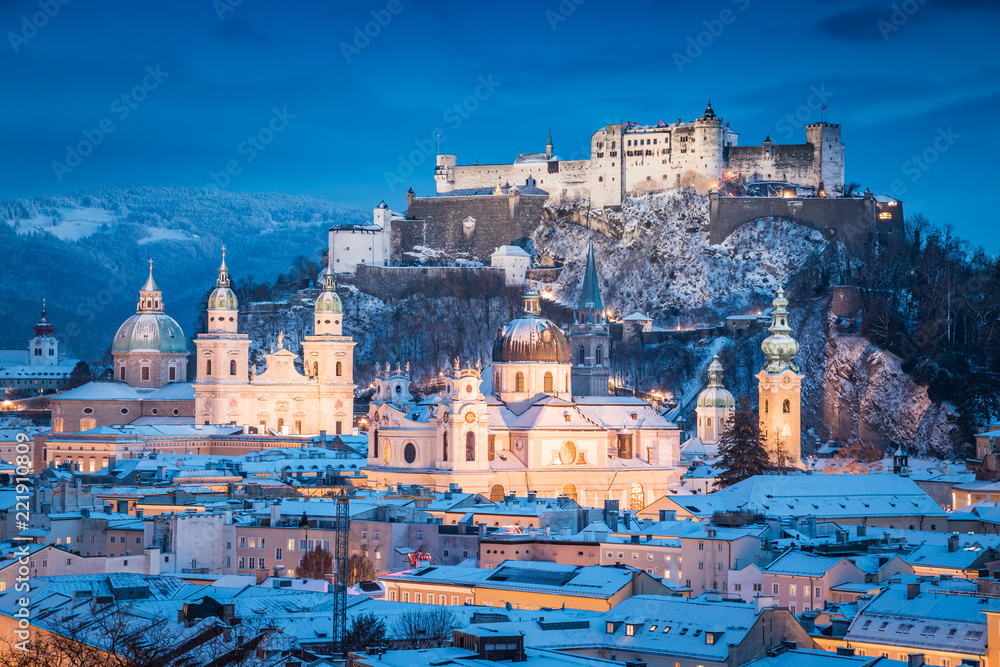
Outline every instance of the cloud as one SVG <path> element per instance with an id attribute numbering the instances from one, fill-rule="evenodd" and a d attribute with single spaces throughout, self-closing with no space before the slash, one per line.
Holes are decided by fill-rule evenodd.
<path id="1" fill-rule="evenodd" d="M 262 32 L 252 27 L 244 20 L 238 17 L 230 17 L 225 20 L 220 22 L 215 29 L 215 33 L 224 40 L 245 40 L 255 42 L 262 45 L 269 44 L 271 40 L 269 36 Z"/>

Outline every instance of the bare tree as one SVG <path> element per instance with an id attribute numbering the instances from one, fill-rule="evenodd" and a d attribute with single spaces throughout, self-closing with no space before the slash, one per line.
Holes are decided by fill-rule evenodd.
<path id="1" fill-rule="evenodd" d="M 394 621 L 391 634 L 406 648 L 414 649 L 433 648 L 441 647 L 451 640 L 451 630 L 459 625 L 459 618 L 445 607 L 436 607 L 431 610 L 417 609 L 405 612 Z"/>
<path id="2" fill-rule="evenodd" d="M 310 551 L 300 560 L 296 573 L 299 577 L 315 579 L 324 579 L 327 574 L 332 573 L 333 563 L 332 554 L 319 546 Z"/>
<path id="3" fill-rule="evenodd" d="M 362 581 L 370 581 L 375 577 L 376 569 L 373 563 L 368 559 L 360 555 L 350 555 L 347 561 L 346 585 L 351 586 Z"/>

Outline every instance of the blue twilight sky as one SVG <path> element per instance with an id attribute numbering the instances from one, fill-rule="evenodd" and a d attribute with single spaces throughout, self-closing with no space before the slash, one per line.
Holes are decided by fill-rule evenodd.
<path id="1" fill-rule="evenodd" d="M 420 195 L 433 192 L 433 158 L 440 129 L 442 152 L 458 154 L 459 162 L 510 162 L 519 151 L 542 151 L 550 125 L 557 154 L 566 159 L 588 156 L 590 134 L 607 122 L 694 119 L 707 102 L 740 134 L 739 143 L 805 143 L 805 124 L 820 120 L 819 104 L 826 100 L 825 120 L 843 124 L 848 180 L 903 198 L 908 216 L 920 212 L 996 254 L 1000 241 L 993 208 L 993 173 L 1000 146 L 995 125 L 1000 98 L 1000 58 L 996 47 L 1000 2 L 953 0 L 767 2 L 763 0 L 654 1 L 538 0 L 531 2 L 316 1 L 186 0 L 6 0 L 0 4 L 0 81 L 2 89 L 0 196 L 31 197 L 109 183 L 202 186 L 214 182 L 232 190 L 304 193 L 370 209 L 382 198 L 400 210 L 409 185 Z"/>

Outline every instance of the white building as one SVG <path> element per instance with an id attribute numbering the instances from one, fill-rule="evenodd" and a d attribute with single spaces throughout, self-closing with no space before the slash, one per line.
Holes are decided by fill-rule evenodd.
<path id="1" fill-rule="evenodd" d="M 509 286 L 522 286 L 525 282 L 528 269 L 531 263 L 530 255 L 520 247 L 511 245 L 505 245 L 499 247 L 491 256 L 491 266 L 503 268 L 505 273 L 505 283 Z"/>
<path id="2" fill-rule="evenodd" d="M 374 210 L 373 222 L 369 224 L 334 226 L 329 229 L 329 243 L 330 265 L 335 273 L 355 273 L 358 264 L 364 264 L 385 266 L 389 264 L 390 256 L 391 221 L 405 218 L 402 214 L 392 212 L 383 200 Z"/>
<path id="3" fill-rule="evenodd" d="M 0 388 L 19 389 L 39 394 L 48 389 L 62 389 L 68 384 L 71 372 L 79 360 L 60 357 L 59 342 L 55 334 L 55 327 L 48 321 L 44 301 L 41 318 L 34 328 L 34 335 L 25 349 L 15 350 L 0 350 Z"/>

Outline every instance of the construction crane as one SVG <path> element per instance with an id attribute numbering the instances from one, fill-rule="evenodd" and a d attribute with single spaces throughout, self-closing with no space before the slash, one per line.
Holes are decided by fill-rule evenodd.
<path id="1" fill-rule="evenodd" d="M 338 498 L 336 508 L 334 558 L 334 591 L 333 632 L 332 636 L 335 653 L 346 654 L 345 645 L 347 617 L 347 587 L 346 580 L 348 572 L 347 561 L 348 538 L 349 532 L 349 501 L 345 498 Z"/>

